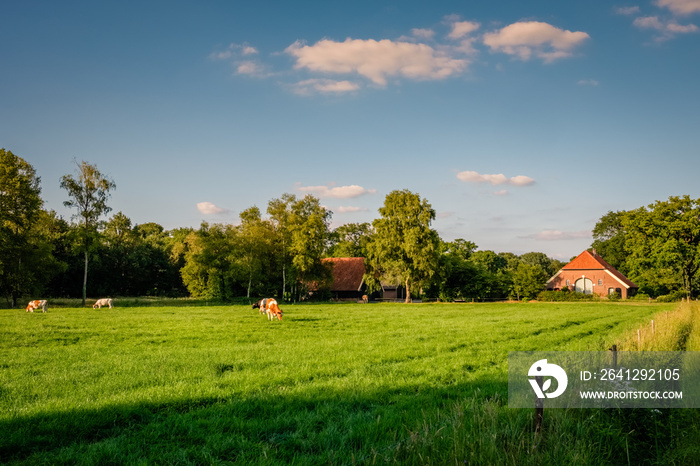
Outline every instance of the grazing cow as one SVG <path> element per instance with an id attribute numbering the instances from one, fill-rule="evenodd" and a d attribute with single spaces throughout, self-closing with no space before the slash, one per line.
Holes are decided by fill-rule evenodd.
<path id="1" fill-rule="evenodd" d="M 368 297 L 367 295 L 363 295 L 362 298 L 362 302 L 366 304 L 368 303 Z"/>
<path id="2" fill-rule="evenodd" d="M 276 316 L 280 321 L 282 320 L 283 312 L 279 307 L 277 301 L 272 298 L 266 298 L 252 305 L 252 309 L 258 308 L 260 313 L 265 313 L 268 317 L 269 320 L 273 320 Z"/>
<path id="3" fill-rule="evenodd" d="M 252 305 L 252 308 L 255 309 L 257 308 L 259 310 L 259 314 L 266 313 L 267 305 L 268 298 L 265 298 Z"/>
<path id="4" fill-rule="evenodd" d="M 35 309 L 41 308 L 43 313 L 47 312 L 47 301 L 45 300 L 34 300 L 29 302 L 27 307 L 26 308 L 26 312 L 31 312 L 33 313 Z"/>
<path id="5" fill-rule="evenodd" d="M 93 304 L 93 309 L 98 308 L 102 309 L 100 308 L 103 306 L 108 306 L 110 310 L 111 309 L 113 308 L 112 303 L 112 299 L 110 298 L 104 298 L 102 299 L 98 299 L 94 305 Z"/>

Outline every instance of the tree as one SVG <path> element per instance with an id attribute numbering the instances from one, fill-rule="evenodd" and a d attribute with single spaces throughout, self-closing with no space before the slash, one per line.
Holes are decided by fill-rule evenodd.
<path id="1" fill-rule="evenodd" d="M 633 274 L 654 281 L 645 272 L 652 268 L 656 269 L 656 275 L 663 275 L 664 270 L 677 274 L 680 287 L 685 290 L 688 297 L 692 295 L 695 285 L 696 276 L 700 267 L 700 200 L 694 200 L 686 195 L 682 197 L 671 196 L 667 201 L 657 201 L 646 208 L 640 208 L 624 216 L 622 223 L 628 233 L 625 244 L 630 256 L 629 262 Z"/>
<path id="2" fill-rule="evenodd" d="M 234 248 L 236 231 L 232 226 L 216 224 L 210 226 L 204 221 L 199 230 L 190 232 L 185 240 L 187 246 L 184 253 L 185 264 L 181 271 L 183 281 L 192 296 L 227 300 L 233 296 L 232 289 L 235 284 L 234 278 L 237 273 L 234 257 Z"/>
<path id="3" fill-rule="evenodd" d="M 42 210 L 43 202 L 40 196 L 40 180 L 31 164 L 9 151 L 0 148 L 0 290 L 13 307 L 21 296 L 39 290 L 48 279 L 46 270 L 47 261 L 53 261 L 50 245 L 39 226 L 48 215 Z"/>
<path id="4" fill-rule="evenodd" d="M 523 261 L 519 263 L 512 275 L 511 293 L 519 300 L 522 298 L 529 299 L 533 299 L 538 293 L 542 291 L 547 280 L 550 276 L 541 265 L 530 264 Z"/>
<path id="5" fill-rule="evenodd" d="M 60 186 L 67 191 L 70 199 L 64 202 L 64 206 L 77 209 L 77 216 L 80 220 L 82 250 L 84 254 L 84 267 L 82 297 L 82 302 L 85 306 L 87 288 L 88 266 L 88 258 L 97 233 L 97 225 L 100 217 L 112 210 L 107 205 L 110 191 L 116 188 L 115 183 L 100 172 L 95 165 L 82 161 L 79 165 L 76 161 L 78 169 L 75 177 L 71 175 L 65 175 L 61 177 Z"/>
<path id="6" fill-rule="evenodd" d="M 404 284 L 406 288 L 406 302 L 410 301 L 411 289 L 424 283 L 434 274 L 438 263 L 439 251 L 439 238 L 436 232 L 429 227 L 435 218 L 435 212 L 427 201 L 418 195 L 407 190 L 400 191 L 394 190 L 386 196 L 384 206 L 379 209 L 381 217 L 373 221 L 374 234 L 368 246 L 368 260 L 369 272 L 365 275 L 366 281 L 376 285 L 377 276 L 398 284 Z"/>
<path id="7" fill-rule="evenodd" d="M 279 259 L 281 263 L 282 281 L 282 297 L 286 297 L 287 270 L 290 264 L 289 257 L 289 249 L 291 241 L 291 231 L 289 227 L 289 219 L 292 213 L 291 208 L 292 204 L 296 201 L 296 196 L 286 193 L 281 198 L 271 200 L 268 204 L 267 212 L 270 216 L 273 227 L 275 233 L 274 244 L 277 250 Z"/>
<path id="8" fill-rule="evenodd" d="M 238 228 L 237 241 L 237 248 L 238 252 L 237 256 L 242 264 L 247 276 L 246 297 L 250 298 L 254 277 L 261 281 L 262 277 L 260 276 L 263 269 L 263 265 L 270 253 L 271 243 L 273 232 L 271 224 L 269 222 L 262 220 L 260 210 L 254 206 L 243 211 L 240 215 L 241 223 Z"/>
<path id="9" fill-rule="evenodd" d="M 335 229 L 331 235 L 331 246 L 328 253 L 329 257 L 366 257 L 367 253 L 367 245 L 370 239 L 372 231 L 371 224 L 366 223 L 350 223 L 342 225 Z"/>
<path id="10" fill-rule="evenodd" d="M 301 199 L 296 200 L 292 205 L 289 221 L 291 236 L 290 251 L 292 255 L 292 263 L 295 273 L 296 283 L 302 289 L 307 287 L 311 282 L 328 278 L 329 272 L 322 264 L 321 260 L 325 255 L 328 245 L 330 233 L 329 224 L 333 212 L 320 205 L 319 199 L 308 194 Z"/>
<path id="11" fill-rule="evenodd" d="M 596 250 L 598 254 L 619 271 L 626 275 L 629 273 L 627 262 L 627 254 L 625 245 L 626 233 L 623 224 L 623 220 L 627 213 L 626 211 L 610 211 L 598 220 L 592 232 L 594 241 L 591 246 Z"/>

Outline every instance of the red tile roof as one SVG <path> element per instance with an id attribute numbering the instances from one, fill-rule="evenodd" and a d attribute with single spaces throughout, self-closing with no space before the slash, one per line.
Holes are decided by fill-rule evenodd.
<path id="1" fill-rule="evenodd" d="M 635 284 L 603 259 L 602 257 L 595 253 L 586 250 L 562 268 L 562 270 L 606 270 L 629 287 L 639 288 Z"/>
<path id="2" fill-rule="evenodd" d="M 360 257 L 353 257 L 349 258 L 328 258 L 321 260 L 325 263 L 329 263 L 333 264 L 333 275 L 334 279 L 331 287 L 331 291 L 359 291 L 363 282 L 363 277 L 365 270 L 364 258 Z"/>

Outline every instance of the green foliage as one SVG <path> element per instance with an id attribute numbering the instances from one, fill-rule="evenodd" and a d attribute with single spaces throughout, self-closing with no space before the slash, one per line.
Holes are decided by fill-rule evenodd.
<path id="1" fill-rule="evenodd" d="M 56 273 L 61 271 L 61 266 L 53 259 L 50 234 L 50 230 L 53 219 L 51 215 L 42 210 L 43 202 L 40 196 L 40 179 L 31 165 L 23 159 L 4 149 L 0 149 L 0 293 L 13 307 L 20 297 L 43 291 L 43 285 Z"/>
<path id="2" fill-rule="evenodd" d="M 509 351 L 604 350 L 625 333 L 658 312 L 673 309 L 673 305 L 647 305 L 599 302 L 549 304 L 287 305 L 283 322 L 270 323 L 247 305 L 146 306 L 96 310 L 81 308 L 50 309 L 48 314 L 27 314 L 22 311 L 0 312 L 0 352 L 4 355 L 0 370 L 0 463 L 7 464 L 315 464 L 335 463 L 466 464 L 690 464 L 697 457 L 700 420 L 697 410 L 668 410 L 658 416 L 649 409 L 629 413 L 612 410 L 546 410 L 545 435 L 532 435 L 533 411 L 507 408 L 507 357 Z"/>
<path id="3" fill-rule="evenodd" d="M 689 297 L 698 292 L 698 276 L 700 265 L 700 200 L 695 200 L 686 195 L 681 197 L 672 196 L 666 201 L 657 201 L 649 206 L 630 211 L 609 212 L 598 221 L 593 232 L 595 241 L 592 246 L 612 265 L 635 282 L 643 290 L 653 296 L 663 295 L 682 288 Z"/>
<path id="4" fill-rule="evenodd" d="M 80 220 L 81 239 L 84 256 L 84 272 L 82 294 L 84 305 L 87 294 L 87 285 L 89 254 L 96 244 L 98 221 L 102 215 L 106 214 L 112 210 L 106 203 L 110 195 L 110 191 L 116 188 L 116 184 L 100 172 L 95 165 L 82 161 L 79 165 L 76 161 L 77 169 L 76 178 L 72 175 L 65 175 L 61 177 L 60 186 L 68 192 L 69 200 L 64 201 L 64 206 L 78 210 L 76 215 Z"/>
<path id="5" fill-rule="evenodd" d="M 563 291 L 556 291 L 548 290 L 546 291 L 542 291 L 537 294 L 537 300 L 544 302 L 564 302 L 587 301 L 601 300 L 600 296 L 593 294 L 586 294 L 581 292 Z"/>
<path id="6" fill-rule="evenodd" d="M 328 254 L 329 257 L 367 257 L 367 246 L 371 238 L 372 228 L 369 223 L 349 223 L 340 226 L 333 231 L 330 236 L 331 245 Z"/>
<path id="7" fill-rule="evenodd" d="M 373 221 L 374 234 L 368 246 L 367 266 L 369 270 L 364 279 L 376 288 L 376 282 L 378 277 L 392 284 L 404 285 L 406 290 L 406 302 L 410 300 L 412 289 L 425 285 L 435 272 L 439 255 L 439 238 L 436 232 L 429 227 L 435 216 L 435 212 L 427 201 L 418 195 L 407 190 L 402 191 L 393 191 L 386 196 L 384 206 L 379 209 L 381 217 Z"/>

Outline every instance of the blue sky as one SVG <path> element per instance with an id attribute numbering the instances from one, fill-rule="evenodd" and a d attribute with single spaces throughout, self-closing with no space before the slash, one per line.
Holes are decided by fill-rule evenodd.
<path id="1" fill-rule="evenodd" d="M 45 206 L 70 219 L 58 179 L 75 170 L 74 159 L 94 163 L 117 184 L 110 203 L 114 213 L 122 211 L 136 224 L 154 221 L 168 229 L 210 223 L 237 223 L 240 211 L 256 204 L 264 212 L 268 201 L 285 193 L 314 194 L 333 212 L 333 225 L 374 220 L 387 192 L 406 188 L 428 199 L 438 214 L 433 226 L 445 240 L 464 238 L 484 249 L 517 253 L 539 251 L 565 261 L 589 246 L 594 223 L 609 210 L 629 210 L 679 194 L 700 198 L 700 0 L 560 2 L 372 1 L 348 2 L 225 1 L 63 2 L 29 0 L 2 4 L 3 39 L 0 43 L 0 146 L 31 162 L 41 176 Z"/>

